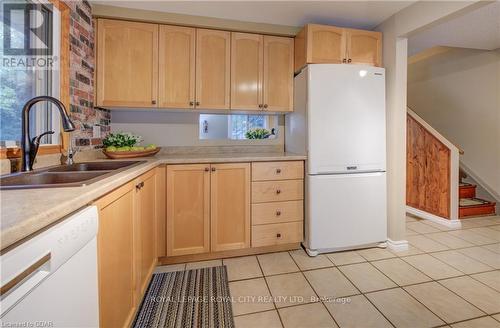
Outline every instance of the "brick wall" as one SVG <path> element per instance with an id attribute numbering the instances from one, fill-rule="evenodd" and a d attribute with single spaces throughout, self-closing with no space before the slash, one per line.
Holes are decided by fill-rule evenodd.
<path id="1" fill-rule="evenodd" d="M 76 130 L 72 134 L 72 138 L 77 146 L 83 146 L 82 149 L 90 149 L 102 147 L 102 139 L 110 130 L 110 123 L 111 113 L 108 111 L 94 108 L 94 66 L 95 62 L 94 53 L 95 42 L 94 35 L 94 29 L 91 12 L 91 5 L 85 0 L 64 0 L 71 10 L 70 43 L 70 115 L 76 126 Z M 101 134 L 101 138 L 93 138 L 93 126 L 100 126 Z"/>

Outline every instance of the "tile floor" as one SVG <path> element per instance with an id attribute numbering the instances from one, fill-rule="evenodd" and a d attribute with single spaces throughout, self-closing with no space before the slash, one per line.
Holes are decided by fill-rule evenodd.
<path id="1" fill-rule="evenodd" d="M 412 327 L 495 327 L 500 328 L 500 216 L 464 220 L 462 229 L 455 230 L 430 222 L 411 217 L 407 217 L 407 239 L 410 244 L 409 250 L 402 252 L 376 248 L 327 254 L 311 258 L 302 250 L 227 259 L 158 267 L 156 272 L 165 272 L 219 265 L 223 264 L 227 266 L 230 290 L 233 300 L 233 311 L 236 327 Z"/>

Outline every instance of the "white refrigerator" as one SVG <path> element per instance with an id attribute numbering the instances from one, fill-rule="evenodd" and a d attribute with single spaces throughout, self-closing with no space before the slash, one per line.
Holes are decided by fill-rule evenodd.
<path id="1" fill-rule="evenodd" d="M 387 238 L 386 191 L 386 139 L 385 106 L 385 69 L 361 65 L 331 64 L 310 64 L 295 77 L 294 98 L 294 112 L 286 116 L 285 149 L 290 152 L 307 154 L 306 175 L 305 233 L 304 246 L 309 255 L 314 256 L 320 253 L 373 246 L 385 242 Z"/>

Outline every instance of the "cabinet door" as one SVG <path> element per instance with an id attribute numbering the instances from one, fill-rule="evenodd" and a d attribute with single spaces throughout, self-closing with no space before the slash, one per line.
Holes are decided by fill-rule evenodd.
<path id="1" fill-rule="evenodd" d="M 211 181 L 211 249 L 213 252 L 245 248 L 250 247 L 250 163 L 239 163 L 237 164 L 212 164 Z"/>
<path id="2" fill-rule="evenodd" d="M 98 19 L 97 92 L 97 105 L 104 106 L 129 107 L 157 107 L 158 55 L 158 25 L 125 21 Z"/>
<path id="3" fill-rule="evenodd" d="M 207 109 L 230 109 L 230 104 L 230 32 L 214 30 L 197 29 L 196 34 L 196 107 Z"/>
<path id="4" fill-rule="evenodd" d="M 161 25 L 159 31 L 159 107 L 166 108 L 190 108 L 194 106 L 195 96 L 195 29 L 191 28 L 174 26 Z"/>
<path id="5" fill-rule="evenodd" d="M 345 29 L 332 26 L 309 24 L 307 27 L 307 63 L 342 63 L 345 58 L 346 60 L 346 34 Z"/>
<path id="6" fill-rule="evenodd" d="M 347 32 L 347 54 L 348 62 L 354 64 L 364 64 L 376 66 L 381 66 L 381 60 L 382 34 L 379 32 L 360 30 L 355 30 L 349 29 Z"/>
<path id="7" fill-rule="evenodd" d="M 256 110 L 261 110 L 262 104 L 263 45 L 263 35 L 243 33 L 237 33 L 233 32 L 231 35 L 231 109 Z"/>
<path id="8" fill-rule="evenodd" d="M 124 327 L 129 326 L 135 312 L 134 273 L 134 237 L 133 233 L 134 225 L 134 197 L 133 184 L 128 184 L 101 198 L 96 203 L 99 209 L 98 254 L 99 286 L 99 305 L 100 327 Z"/>
<path id="9" fill-rule="evenodd" d="M 264 110 L 273 111 L 283 111 L 285 112 L 293 110 L 293 74 L 294 57 L 293 52 L 294 46 L 293 39 L 285 37 L 264 36 L 264 73 L 263 96 Z"/>
<path id="10" fill-rule="evenodd" d="M 209 240 L 210 236 L 210 176 L 209 165 L 193 164 L 195 165 L 167 165 L 167 256 L 194 254 L 209 252 L 210 248 Z"/>
<path id="11" fill-rule="evenodd" d="M 156 191 L 155 169 L 136 179 L 136 186 L 135 190 L 136 194 L 136 245 L 137 254 L 136 269 L 138 284 L 137 296 L 139 303 L 148 285 L 149 279 L 156 265 L 156 209 L 155 205 L 156 201 L 155 195 Z"/>

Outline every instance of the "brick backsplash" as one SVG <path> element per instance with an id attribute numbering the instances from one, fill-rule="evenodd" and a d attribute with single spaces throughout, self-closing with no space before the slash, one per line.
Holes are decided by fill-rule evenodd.
<path id="1" fill-rule="evenodd" d="M 76 130 L 72 133 L 72 137 L 74 144 L 85 149 L 92 149 L 102 147 L 102 138 L 93 138 L 93 126 L 99 125 L 101 130 L 101 137 L 104 137 L 110 130 L 111 113 L 107 110 L 94 108 L 94 72 L 95 66 L 94 49 L 95 45 L 94 30 L 91 11 L 91 6 L 88 1 L 80 1 L 66 0 L 65 3 L 71 8 L 70 45 L 70 116 L 76 126 Z"/>

